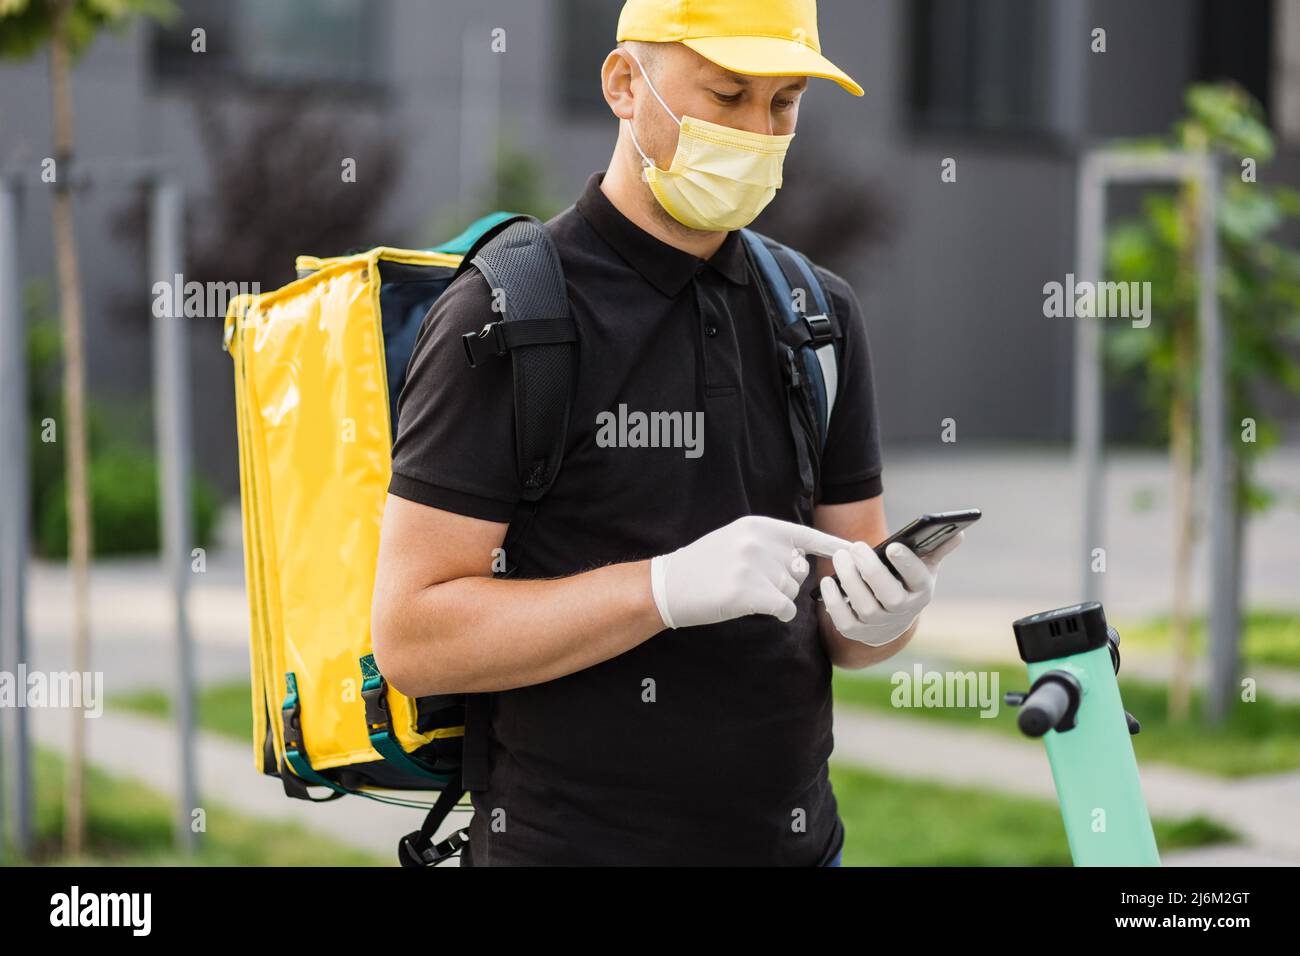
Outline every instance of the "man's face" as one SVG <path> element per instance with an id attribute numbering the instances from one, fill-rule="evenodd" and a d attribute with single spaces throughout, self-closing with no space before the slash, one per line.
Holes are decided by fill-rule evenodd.
<path id="1" fill-rule="evenodd" d="M 785 135 L 795 132 L 800 98 L 808 83 L 805 77 L 767 77 L 737 74 L 721 68 L 680 43 L 637 44 L 631 48 L 641 60 L 656 90 L 678 118 L 689 116 L 720 125 L 762 134 Z M 639 142 L 658 167 L 669 168 L 678 140 L 678 125 L 657 102 L 635 61 L 624 52 L 632 72 L 631 87 L 635 100 L 633 123 Z"/>

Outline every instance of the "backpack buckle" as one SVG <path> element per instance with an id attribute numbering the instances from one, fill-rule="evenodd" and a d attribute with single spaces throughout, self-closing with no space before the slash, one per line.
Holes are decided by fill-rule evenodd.
<path id="1" fill-rule="evenodd" d="M 462 341 L 470 366 L 477 367 L 478 363 L 486 358 L 504 356 L 508 350 L 504 335 L 503 321 L 486 323 L 478 333 L 470 332 L 462 334 Z"/>
<path id="2" fill-rule="evenodd" d="M 802 319 L 807 326 L 811 336 L 811 346 L 817 348 L 834 340 L 834 328 L 831 319 L 825 313 L 812 316 L 806 316 Z"/>
<path id="3" fill-rule="evenodd" d="M 386 682 L 381 677 L 375 685 L 363 688 L 361 694 L 363 700 L 365 712 L 365 719 L 369 730 L 384 729 L 390 727 L 390 717 L 386 695 Z"/>
<path id="4" fill-rule="evenodd" d="M 469 841 L 468 827 L 454 832 L 438 844 L 434 844 L 419 831 L 412 832 L 399 840 L 399 862 L 404 867 L 417 867 L 436 866 L 460 852 Z"/>

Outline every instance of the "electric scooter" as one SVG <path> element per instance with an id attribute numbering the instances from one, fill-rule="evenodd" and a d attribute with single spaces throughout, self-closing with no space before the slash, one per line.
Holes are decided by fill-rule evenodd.
<path id="1" fill-rule="evenodd" d="M 1006 693 L 1006 704 L 1020 707 L 1018 726 L 1026 736 L 1044 739 L 1074 866 L 1159 866 L 1160 860 L 1130 738 L 1141 730 L 1138 721 L 1123 708 L 1116 676 L 1120 666 L 1119 633 L 1107 624 L 1101 603 L 1090 602 L 1038 613 L 1014 621 L 1013 628 L 1021 657 L 1027 665 L 1030 691 Z"/>

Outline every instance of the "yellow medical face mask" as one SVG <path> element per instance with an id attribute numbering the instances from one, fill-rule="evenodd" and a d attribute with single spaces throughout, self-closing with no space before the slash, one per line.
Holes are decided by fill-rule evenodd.
<path id="1" fill-rule="evenodd" d="M 686 116 L 679 119 L 658 94 L 636 55 L 627 50 L 640 69 L 648 87 L 661 106 L 679 126 L 679 141 L 669 169 L 659 169 L 641 148 L 629 121 L 632 142 L 643 160 L 643 177 L 660 205 L 676 220 L 689 228 L 705 231 L 732 231 L 749 225 L 770 202 L 781 185 L 784 157 L 795 134 L 771 135 L 748 132 Z"/>

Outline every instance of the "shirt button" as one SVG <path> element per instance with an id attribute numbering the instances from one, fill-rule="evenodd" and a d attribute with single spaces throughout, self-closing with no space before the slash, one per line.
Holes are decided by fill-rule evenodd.
<path id="1" fill-rule="evenodd" d="M 704 333 L 707 337 L 715 337 L 718 333 L 718 327 L 712 324 L 710 324 L 705 326 Z"/>

